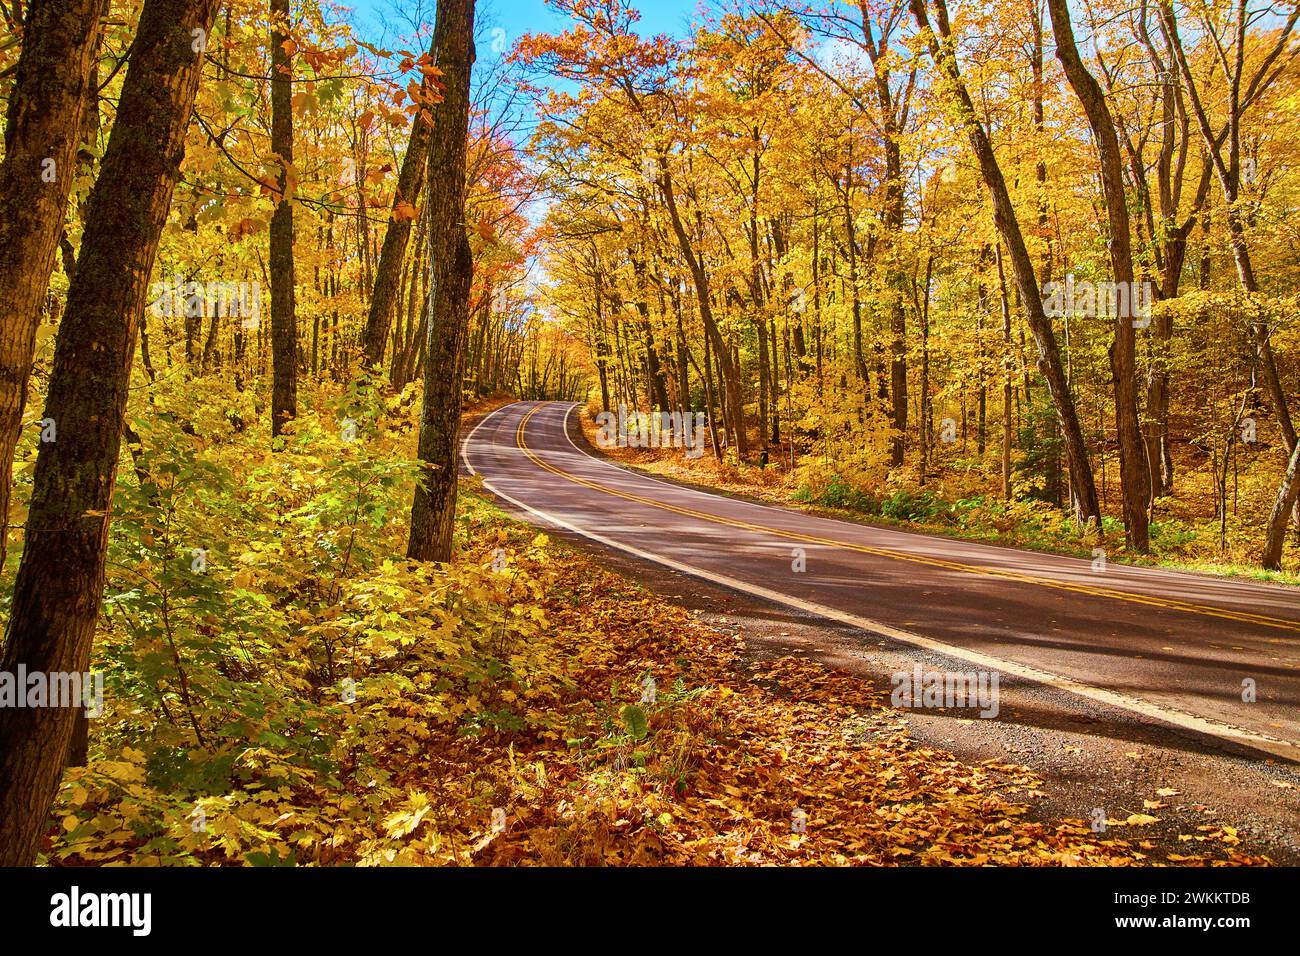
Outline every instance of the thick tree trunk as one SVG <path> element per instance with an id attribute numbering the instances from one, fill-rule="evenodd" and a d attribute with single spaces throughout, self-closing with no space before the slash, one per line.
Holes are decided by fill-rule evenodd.
<path id="1" fill-rule="evenodd" d="M 1083 435 L 1051 325 L 1045 314 L 1034 270 L 1005 180 L 987 133 L 978 117 L 954 56 L 945 0 L 933 0 L 939 32 L 932 34 L 925 0 L 908 0 L 913 16 L 923 33 L 929 33 L 929 46 L 932 57 L 951 84 L 961 118 L 993 204 L 995 223 L 1006 245 L 1025 315 L 1039 350 L 1039 366 L 1049 389 L 1066 444 L 1077 517 L 1081 523 L 1094 522 L 1100 527 L 1101 517 L 1094 479 Z"/>
<path id="2" fill-rule="evenodd" d="M 1134 316 L 1131 306 L 1138 302 L 1131 247 L 1129 216 L 1123 176 L 1123 161 L 1115 126 L 1100 85 L 1082 62 L 1073 35 L 1066 0 L 1047 0 L 1058 55 L 1071 85 L 1083 105 L 1098 148 L 1110 233 L 1108 241 L 1114 281 L 1126 293 L 1130 308 L 1123 308 L 1126 296 L 1122 290 L 1116 300 L 1115 336 L 1111 351 L 1116 422 L 1119 445 L 1124 520 L 1127 547 L 1138 554 L 1150 551 L 1148 530 L 1150 494 L 1146 449 L 1138 416 L 1137 399 Z"/>
<path id="3" fill-rule="evenodd" d="M 146 0 L 139 22 L 113 128 L 98 179 L 88 201 L 80 258 L 57 341 L 45 413 L 58 424 L 58 440 L 40 446 L 23 558 L 17 575 L 1 670 L 12 672 L 21 664 L 30 672 L 86 672 L 104 583 L 109 516 L 138 329 L 148 301 L 148 284 L 184 150 L 185 132 L 199 82 L 202 59 L 193 30 L 207 38 L 217 0 Z M 0 708 L 0 866 L 30 865 L 34 860 L 73 731 L 75 707 Z"/>
<path id="4" fill-rule="evenodd" d="M 290 0 L 271 0 L 271 102 L 272 110 L 271 149 L 278 157 L 282 168 L 278 180 L 279 198 L 269 226 L 273 382 L 272 403 L 272 438 L 279 436 L 287 423 L 297 416 L 297 339 L 296 322 L 293 200 L 291 179 L 297 179 L 292 172 L 293 154 L 292 84 L 293 58 L 285 47 L 290 25 Z"/>
<path id="5" fill-rule="evenodd" d="M 429 152 L 429 244 L 433 285 L 429 296 L 423 405 L 418 452 L 425 469 L 417 485 L 412 511 L 407 556 L 419 560 L 447 561 L 451 558 L 457 487 L 457 460 L 462 392 L 463 347 L 468 325 L 468 301 L 474 265 L 465 226 L 466 164 L 471 71 L 475 56 L 473 37 L 475 0 L 438 0 L 434 40 L 438 66 L 442 73 L 443 100 L 434 111 L 437 133 Z"/>
<path id="6" fill-rule="evenodd" d="M 0 166 L 0 287 L 5 293 L 5 318 L 0 324 L 0 566 L 4 562 L 13 459 L 21 428 L 37 329 L 62 232 L 85 115 L 96 99 L 93 83 L 96 41 L 104 0 L 32 0 L 23 29 L 23 41 L 7 109 L 3 162 Z"/>
<path id="7" fill-rule="evenodd" d="M 427 170 L 426 161 L 432 136 L 430 120 L 432 107 L 425 103 L 412 121 L 412 130 L 403 160 L 393 201 L 392 211 L 376 268 L 374 288 L 362 341 L 363 358 L 368 367 L 377 368 L 381 364 L 392 320 L 399 276 L 409 240 L 415 207 L 418 203 Z M 434 90 L 432 80 L 426 75 L 422 89 L 427 98 Z"/>

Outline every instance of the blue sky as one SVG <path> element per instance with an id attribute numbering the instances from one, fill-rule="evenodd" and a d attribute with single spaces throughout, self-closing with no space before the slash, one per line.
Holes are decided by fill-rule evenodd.
<path id="1" fill-rule="evenodd" d="M 568 21 L 541 0 L 478 0 L 479 21 L 503 28 L 511 40 L 528 32 L 555 32 L 564 28 Z M 681 36 L 699 5 L 699 0 L 643 0 L 635 5 L 642 15 L 638 28 L 642 35 L 668 34 Z M 339 0 L 340 5 L 353 9 L 362 37 L 374 43 L 386 39 L 383 22 L 402 23 L 401 15 L 395 13 L 399 6 L 391 0 Z M 431 13 L 436 5 L 435 0 L 402 0 L 401 6 L 411 10 L 420 2 Z"/>

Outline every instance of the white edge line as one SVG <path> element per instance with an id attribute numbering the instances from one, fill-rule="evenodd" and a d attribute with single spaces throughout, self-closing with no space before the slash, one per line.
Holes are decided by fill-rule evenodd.
<path id="1" fill-rule="evenodd" d="M 470 444 L 479 430 L 490 419 L 499 413 L 522 402 L 516 401 L 500 407 L 490 412 L 482 418 L 464 439 L 461 444 L 461 459 L 468 473 L 473 476 L 478 474 L 471 463 L 468 456 Z"/>
<path id="2" fill-rule="evenodd" d="M 683 482 L 657 476 L 594 454 L 576 445 L 568 431 L 568 418 L 582 405 L 572 402 L 566 411 L 562 424 L 562 431 L 572 448 L 587 459 L 625 475 L 640 478 L 706 498 L 713 498 L 775 511 L 782 514 L 807 517 L 852 528 L 879 531 L 886 534 L 933 541 L 953 541 L 984 546 L 1029 558 L 1044 558 L 1058 560 L 1067 566 L 1058 568 L 1044 568 L 1044 574 L 1056 571 L 1065 575 L 1081 569 L 1069 566 L 1070 561 L 1084 566 L 1090 559 L 1060 553 L 1029 550 L 1013 545 L 958 538 L 888 526 L 857 522 L 814 512 L 708 491 Z M 1236 584 L 1289 594 L 1300 589 L 1288 584 L 1184 571 L 1162 567 L 1112 563 L 1109 568 L 1121 569 L 1123 573 L 1133 573 L 1134 577 L 1175 577 L 1188 586 L 1209 582 L 1229 585 Z M 871 547 L 905 553 L 924 554 L 917 545 L 904 543 L 880 543 Z M 994 564 L 987 566 L 994 571 L 1015 570 Z M 1049 578 L 1065 584 L 1072 583 L 1066 578 Z M 1146 583 L 1136 579 L 1132 584 Z M 1140 592 L 1124 592 L 1141 596 Z"/>
<path id="3" fill-rule="evenodd" d="M 710 582 L 827 619 L 836 621 L 948 657 L 955 658 L 1060 690 L 1206 736 L 1236 743 L 1289 760 L 1300 762 L 1300 746 L 1288 741 L 1226 726 L 1189 714 L 1092 686 L 1049 672 L 926 637 L 828 606 L 806 601 L 744 581 L 689 565 L 602 536 L 524 503 L 502 492 L 485 479 L 483 487 L 501 499 L 554 525 L 614 549 Z M 468 447 L 478 429 L 494 414 L 512 406 L 504 406 L 484 418 L 465 440 L 463 451 L 468 467 Z"/>

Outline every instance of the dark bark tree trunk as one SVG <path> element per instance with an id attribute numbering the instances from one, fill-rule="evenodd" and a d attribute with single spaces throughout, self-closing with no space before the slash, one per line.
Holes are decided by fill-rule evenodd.
<path id="1" fill-rule="evenodd" d="M 1 670 L 12 672 L 22 663 L 31 672 L 86 672 L 104 583 L 109 516 L 138 329 L 148 301 L 148 284 L 184 150 L 185 132 L 199 83 L 203 57 L 194 30 L 207 39 L 217 0 L 145 0 L 99 178 L 88 199 L 80 259 L 57 340 L 45 413 L 58 423 L 58 440 L 42 445 L 36 466 L 25 548 L 17 575 Z M 25 866 L 33 862 L 69 747 L 76 711 L 68 706 L 0 709 L 0 866 Z"/>
<path id="2" fill-rule="evenodd" d="M 418 451 L 425 468 L 415 490 L 407 555 L 416 560 L 447 561 L 451 558 L 457 487 L 457 462 L 462 392 L 462 370 L 473 262 L 465 225 L 466 168 L 471 69 L 476 56 L 473 39 L 475 0 L 438 0 L 434 42 L 444 98 L 433 113 L 438 133 L 430 147 L 428 175 L 429 236 L 432 282 L 429 298 L 423 405 Z"/>
<path id="3" fill-rule="evenodd" d="M 421 214 L 416 232 L 416 242 L 412 257 L 410 282 L 407 294 L 407 322 L 400 349 L 395 349 L 390 368 L 390 380 L 394 389 L 400 391 L 414 378 L 416 366 L 416 357 L 421 351 L 428 323 L 427 304 L 427 280 L 423 266 L 428 224 L 427 211 Z"/>
<path id="4" fill-rule="evenodd" d="M 6 318 L 0 324 L 0 566 L 4 562 L 13 459 L 21 428 L 37 330 L 63 228 L 85 116 L 95 101 L 94 62 L 103 0 L 31 0 L 23 30 L 23 42 L 8 103 L 3 160 L 0 169 L 0 287 L 5 293 Z"/>
<path id="5" fill-rule="evenodd" d="M 1108 243 L 1114 281 L 1121 289 L 1116 299 L 1115 336 L 1111 350 L 1117 436 L 1119 444 L 1122 498 L 1127 547 L 1140 555 L 1149 552 L 1148 530 L 1150 494 L 1146 449 L 1138 416 L 1133 305 L 1139 300 L 1135 286 L 1128 207 L 1123 177 L 1123 161 L 1115 125 L 1101 87 L 1081 60 L 1074 37 L 1065 0 L 1047 0 L 1059 60 L 1087 115 L 1098 149 L 1110 232 Z M 1123 308 L 1127 288 L 1129 308 Z"/>
<path id="6" fill-rule="evenodd" d="M 292 88 L 293 58 L 285 48 L 290 26 L 290 0 L 271 0 L 271 102 L 272 110 L 271 149 L 278 157 L 281 168 L 277 183 L 279 192 L 278 201 L 270 223 L 270 269 L 273 382 L 272 403 L 272 438 L 279 436 L 287 423 L 297 416 L 297 341 L 295 291 L 294 226 L 292 184 L 293 143 Z"/>

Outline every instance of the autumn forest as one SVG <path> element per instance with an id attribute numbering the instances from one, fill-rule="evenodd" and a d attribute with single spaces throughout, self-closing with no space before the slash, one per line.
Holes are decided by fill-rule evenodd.
<path id="1" fill-rule="evenodd" d="M 17 0 L 1 5 L 0 285 L 9 300 L 0 327 L 0 866 L 662 865 L 1261 865 L 1298 861 L 1300 610 L 1300 6 L 1281 0 L 715 0 L 658 5 L 627 0 L 240 0 Z M 1087 721 L 1041 694 L 1072 693 Z M 1247 767 L 1228 787 L 1224 751 Z"/>

